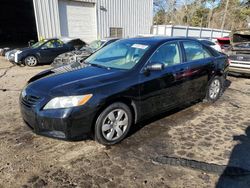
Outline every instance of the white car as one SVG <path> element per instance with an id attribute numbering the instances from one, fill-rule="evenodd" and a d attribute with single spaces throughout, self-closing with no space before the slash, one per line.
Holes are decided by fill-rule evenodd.
<path id="1" fill-rule="evenodd" d="M 201 42 L 205 45 L 207 45 L 211 47 L 220 52 L 222 52 L 222 50 L 219 44 L 217 44 L 217 43 L 210 40 L 203 39 L 199 39 L 200 41 Z"/>

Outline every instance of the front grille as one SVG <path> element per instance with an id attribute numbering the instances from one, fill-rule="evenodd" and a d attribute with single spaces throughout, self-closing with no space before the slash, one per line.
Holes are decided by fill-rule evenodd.
<path id="1" fill-rule="evenodd" d="M 39 102 L 41 98 L 36 96 L 30 96 L 28 95 L 22 98 L 22 104 L 29 108 L 33 107 Z"/>
<path id="2" fill-rule="evenodd" d="M 248 61 L 249 63 L 250 59 L 250 55 L 239 54 L 237 55 L 233 55 L 229 56 L 230 61 L 231 60 L 240 61 Z"/>

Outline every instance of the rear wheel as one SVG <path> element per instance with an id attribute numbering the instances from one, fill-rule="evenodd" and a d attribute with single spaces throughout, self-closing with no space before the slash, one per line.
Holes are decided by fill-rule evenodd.
<path id="1" fill-rule="evenodd" d="M 218 76 L 213 77 L 210 81 L 209 84 L 209 85 L 207 89 L 206 98 L 208 102 L 214 102 L 222 95 L 223 89 L 223 78 Z"/>
<path id="2" fill-rule="evenodd" d="M 130 128 L 132 123 L 132 115 L 130 110 L 128 106 L 123 103 L 113 103 L 113 104 L 109 106 L 101 113 L 97 119 L 95 126 L 95 139 L 100 143 L 104 145 L 113 145 L 119 142 L 124 139 L 129 131 Z"/>
<path id="3" fill-rule="evenodd" d="M 25 63 L 25 65 L 32 67 L 37 65 L 38 62 L 36 57 L 34 56 L 30 56 L 26 57 L 24 61 Z"/>

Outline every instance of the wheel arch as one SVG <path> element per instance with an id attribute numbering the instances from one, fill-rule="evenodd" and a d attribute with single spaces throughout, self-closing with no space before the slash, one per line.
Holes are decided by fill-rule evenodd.
<path id="1" fill-rule="evenodd" d="M 91 129 L 92 129 L 92 133 L 94 133 L 95 125 L 96 121 L 98 117 L 102 112 L 103 110 L 112 104 L 118 102 L 126 104 L 129 108 L 132 114 L 133 120 L 134 125 L 136 122 L 137 124 L 138 116 L 138 109 L 134 101 L 134 100 L 124 97 L 119 97 L 115 98 L 108 100 L 102 104 L 100 108 L 97 112 L 92 122 Z"/>
<path id="2" fill-rule="evenodd" d="M 26 60 L 24 59 L 30 56 L 34 56 L 37 60 L 39 64 L 40 59 L 39 61 L 39 56 L 37 54 L 31 53 L 32 54 L 28 54 L 24 56 L 21 60 L 22 63 L 26 63 L 24 61 Z"/>

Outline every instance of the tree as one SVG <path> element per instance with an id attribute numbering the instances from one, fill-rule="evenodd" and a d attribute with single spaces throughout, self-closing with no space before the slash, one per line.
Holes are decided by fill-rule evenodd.
<path id="1" fill-rule="evenodd" d="M 250 0 L 188 0 L 155 0 L 154 2 L 155 20 L 154 18 L 155 24 L 174 24 L 194 26 L 198 26 L 216 28 L 222 28 L 230 30 L 237 28 L 246 28 L 250 20 Z"/>

